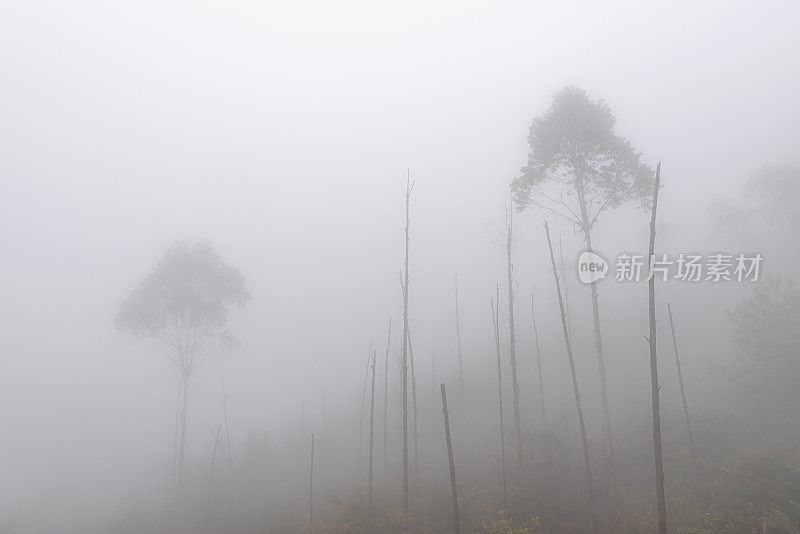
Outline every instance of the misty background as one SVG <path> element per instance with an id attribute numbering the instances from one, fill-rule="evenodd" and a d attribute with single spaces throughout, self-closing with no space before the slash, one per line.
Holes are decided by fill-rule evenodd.
<path id="1" fill-rule="evenodd" d="M 328 494 L 360 484 L 355 443 L 343 440 L 358 433 L 365 363 L 371 339 L 382 363 L 388 318 L 393 320 L 390 376 L 391 462 L 398 463 L 398 363 L 401 332 L 404 198 L 407 170 L 416 182 L 411 204 L 410 317 L 421 398 L 428 403 L 420 417 L 432 440 L 441 438 L 441 413 L 435 411 L 431 356 L 433 331 L 436 338 L 435 380 L 447 382 L 458 399 L 453 275 L 458 273 L 465 383 L 493 394 L 494 349 L 488 300 L 505 277 L 505 256 L 485 227 L 502 228 L 511 182 L 525 163 L 529 122 L 549 107 L 553 92 L 571 83 L 606 101 L 617 117 L 616 132 L 630 140 L 648 165 L 663 162 L 657 249 L 667 253 L 762 252 L 763 272 L 795 276 L 797 255 L 778 232 L 715 235 L 708 207 L 722 198 L 743 202 L 743 184 L 758 168 L 775 163 L 797 164 L 800 141 L 800 5 L 794 2 L 677 4 L 510 3 L 84 2 L 6 2 L 0 3 L 0 340 L 0 523 L 39 531 L 89 528 L 166 492 L 179 375 L 150 340 L 118 333 L 113 324 L 121 303 L 176 240 L 209 241 L 225 261 L 241 270 L 251 297 L 246 307 L 231 311 L 227 327 L 241 342 L 240 349 L 212 357 L 191 379 L 187 462 L 206 466 L 223 410 L 220 394 L 224 378 L 234 461 L 258 437 L 276 454 L 300 442 L 302 432 L 323 433 L 323 387 L 332 455 L 321 482 Z M 752 285 L 669 282 L 657 286 L 660 307 L 669 299 L 678 314 L 686 382 L 700 421 L 733 393 L 718 371 L 742 358 L 724 311 L 752 291 Z M 547 397 L 564 413 L 567 436 L 576 436 L 555 295 L 539 210 L 514 213 L 519 237 L 514 256 L 524 422 L 536 422 L 536 392 L 525 387 L 533 343 L 528 302 L 535 287 Z M 646 285 L 605 281 L 600 286 L 612 413 L 649 437 Z M 590 433 L 599 448 L 602 434 L 587 287 L 576 282 L 574 267 L 583 239 L 561 220 L 553 228 L 563 241 L 574 326 L 587 328 L 574 339 Z M 609 260 L 621 252 L 646 253 L 649 216 L 631 204 L 601 218 L 594 247 Z M 662 408 L 666 426 L 683 424 L 666 323 L 661 317 Z M 446 471 L 444 450 L 434 441 L 422 460 Z M 456 434 L 478 432 L 455 410 L 452 423 Z M 297 460 L 298 488 L 306 487 L 306 465 Z"/>

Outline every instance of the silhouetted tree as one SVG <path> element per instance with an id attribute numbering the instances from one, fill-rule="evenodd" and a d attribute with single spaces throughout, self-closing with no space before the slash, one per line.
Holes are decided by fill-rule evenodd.
<path id="1" fill-rule="evenodd" d="M 181 380 L 180 437 L 177 451 L 178 481 L 182 488 L 185 458 L 188 388 L 192 373 L 203 360 L 200 354 L 210 349 L 207 344 L 216 337 L 220 348 L 236 347 L 239 342 L 225 330 L 229 306 L 243 307 L 248 299 L 244 278 L 237 269 L 226 264 L 207 242 L 191 246 L 179 240 L 169 248 L 155 269 L 129 296 L 122 304 L 115 321 L 116 327 L 121 331 L 152 338 L 166 357 L 179 369 Z"/>
<path id="2" fill-rule="evenodd" d="M 742 349 L 757 368 L 774 370 L 787 376 L 795 375 L 800 368 L 800 292 L 793 287 L 792 283 L 778 275 L 770 275 L 757 285 L 752 295 L 746 298 L 733 310 L 728 312 L 728 317 L 733 325 L 735 338 Z"/>
<path id="3" fill-rule="evenodd" d="M 652 170 L 640 161 L 640 155 L 627 140 L 614 134 L 615 118 L 605 101 L 592 99 L 583 90 L 573 86 L 568 86 L 555 93 L 550 108 L 531 123 L 528 138 L 530 152 L 521 176 L 512 181 L 511 187 L 518 209 L 522 210 L 529 205 L 534 205 L 568 220 L 583 234 L 587 250 L 592 250 L 592 232 L 600 214 L 631 200 L 639 200 L 645 208 L 652 195 Z M 616 502 L 616 486 L 614 468 L 614 451 L 608 402 L 606 373 L 596 284 L 590 285 L 594 324 L 595 344 L 598 361 L 604 420 L 609 481 Z"/>

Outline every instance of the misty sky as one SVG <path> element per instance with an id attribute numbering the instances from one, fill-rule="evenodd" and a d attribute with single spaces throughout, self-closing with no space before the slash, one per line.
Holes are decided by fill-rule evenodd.
<path id="1" fill-rule="evenodd" d="M 195 435 L 205 435 L 203 417 L 217 414 L 220 376 L 232 392 L 236 439 L 295 421 L 303 397 L 316 404 L 322 385 L 338 379 L 346 385 L 327 388 L 332 400 L 358 390 L 370 337 L 382 348 L 389 314 L 399 321 L 404 187 L 407 168 L 417 181 L 412 199 L 412 327 L 426 346 L 435 326 L 445 363 L 454 349 L 452 279 L 459 272 L 468 340 L 490 344 L 488 300 L 504 275 L 504 258 L 483 225 L 501 226 L 510 182 L 525 162 L 527 128 L 559 88 L 572 83 L 607 101 L 617 118 L 617 133 L 629 139 L 649 164 L 663 161 L 660 221 L 678 226 L 674 251 L 709 248 L 704 210 L 715 197 L 740 198 L 740 184 L 760 165 L 797 162 L 800 139 L 800 2 L 690 2 L 655 6 L 630 1 L 611 8 L 593 3 L 477 3 L 133 2 L 5 2 L 0 3 L 0 328 L 0 478 L 0 513 L 70 490 L 75 504 L 125 495 L 127 481 L 155 473 L 168 460 L 177 374 L 148 341 L 117 333 L 112 322 L 122 300 L 153 267 L 173 240 L 207 240 L 245 276 L 253 300 L 230 317 L 230 329 L 242 342 L 242 349 L 204 366 L 194 384 Z M 541 229 L 542 213 L 519 214 L 518 279 L 523 295 L 539 283 L 543 299 L 553 299 Z M 602 220 L 596 240 L 599 250 L 644 250 L 643 214 L 630 206 Z M 572 256 L 581 249 L 578 238 L 562 224 L 565 250 Z"/>

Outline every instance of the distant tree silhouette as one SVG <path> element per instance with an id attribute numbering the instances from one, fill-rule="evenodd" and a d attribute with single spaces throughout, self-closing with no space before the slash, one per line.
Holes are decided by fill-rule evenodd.
<path id="1" fill-rule="evenodd" d="M 180 370 L 181 381 L 179 418 L 180 436 L 175 452 L 176 456 L 173 471 L 177 468 L 178 484 L 182 487 L 185 459 L 188 382 L 193 372 L 202 361 L 201 355 L 208 341 L 215 337 L 222 349 L 238 346 L 238 341 L 226 331 L 227 311 L 230 306 L 243 307 L 248 299 L 244 278 L 237 269 L 225 264 L 209 244 L 199 243 L 191 247 L 185 242 L 179 241 L 171 245 L 155 269 L 129 296 L 122 304 L 115 321 L 116 326 L 120 331 L 153 338 L 164 355 Z"/>

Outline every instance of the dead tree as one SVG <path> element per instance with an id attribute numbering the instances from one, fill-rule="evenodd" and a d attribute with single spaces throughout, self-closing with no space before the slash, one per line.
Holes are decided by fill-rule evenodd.
<path id="1" fill-rule="evenodd" d="M 405 198 L 405 251 L 404 274 L 402 281 L 403 295 L 403 334 L 401 355 L 402 413 L 402 442 L 403 483 L 402 496 L 404 513 L 408 515 L 408 395 L 408 330 L 409 326 L 408 317 L 409 285 L 409 232 L 410 220 L 409 216 L 410 198 L 414 185 L 410 180 L 410 171 L 407 175 L 407 184 Z"/>
<path id="2" fill-rule="evenodd" d="M 518 380 L 515 335 L 514 302 L 514 288 L 512 254 L 514 246 L 513 209 L 509 207 L 506 211 L 506 232 L 498 232 L 487 226 L 487 229 L 492 237 L 506 252 L 507 266 L 508 301 L 509 331 L 510 345 L 509 352 L 512 376 L 512 383 L 513 403 L 517 457 L 517 470 L 519 474 L 519 481 L 521 486 L 524 480 L 523 471 L 522 440 L 520 413 L 519 386 Z"/>
<path id="3" fill-rule="evenodd" d="M 418 433 L 418 421 L 417 398 L 417 394 L 413 347 L 412 340 L 409 329 L 408 339 L 409 355 L 409 361 L 411 373 L 412 391 L 413 432 L 414 446 L 414 472 L 415 486 L 418 492 L 420 481 L 419 476 Z"/>
<path id="4" fill-rule="evenodd" d="M 374 433 L 374 411 L 375 389 L 376 363 L 376 351 L 373 350 L 371 365 L 372 370 L 371 389 L 370 419 L 369 456 L 368 478 L 369 478 L 368 486 L 369 504 L 370 509 L 372 509 L 373 495 L 373 455 Z"/>
<path id="5" fill-rule="evenodd" d="M 691 429 L 688 405 L 686 398 L 684 384 L 678 350 L 672 313 L 670 303 L 667 304 L 670 324 L 678 376 L 684 412 L 687 430 L 690 452 L 692 463 L 693 478 L 697 479 L 697 475 L 696 460 Z"/>
<path id="6" fill-rule="evenodd" d="M 361 465 L 362 451 L 365 409 L 366 403 L 366 397 L 369 373 L 373 352 L 373 342 L 371 339 L 368 354 L 368 355 L 363 384 L 363 389 L 361 410 L 359 430 L 358 464 L 358 471 L 360 474 Z"/>
<path id="7" fill-rule="evenodd" d="M 657 362 L 656 339 L 655 286 L 655 277 L 653 271 L 656 228 L 656 217 L 658 196 L 660 184 L 660 162 L 656 170 L 655 184 L 651 216 L 649 249 L 650 269 L 648 289 L 649 299 L 649 317 L 650 327 L 648 340 L 650 352 L 652 411 L 654 454 L 658 519 L 658 534 L 666 534 L 666 509 L 664 489 L 664 478 L 660 419 L 659 388 Z"/>
<path id="8" fill-rule="evenodd" d="M 496 292 L 497 306 L 495 306 L 495 300 L 491 298 L 491 306 L 496 353 L 498 380 L 499 408 L 500 434 L 501 456 L 501 463 L 503 490 L 503 505 L 507 506 L 507 486 L 506 473 L 505 452 L 504 429 L 503 399 L 502 386 L 501 356 L 500 345 L 499 312 L 499 283 L 496 287 Z"/>
<path id="9" fill-rule="evenodd" d="M 391 344 L 391 315 L 389 321 L 387 339 L 387 346 L 385 355 L 384 372 L 384 402 L 383 406 L 384 410 L 383 417 L 383 434 L 384 456 L 384 480 L 385 490 L 388 491 L 388 480 L 389 476 L 388 457 L 388 377 L 389 355 Z"/>
<path id="10" fill-rule="evenodd" d="M 458 358 L 459 367 L 460 387 L 461 398 L 463 403 L 464 397 L 464 385 L 463 372 L 462 349 L 460 331 L 459 312 L 458 289 L 458 274 L 456 273 L 454 278 L 455 284 L 455 308 L 456 330 L 457 336 Z"/>
<path id="11" fill-rule="evenodd" d="M 449 419 L 449 413 L 447 408 L 447 404 L 445 384 L 443 382 L 440 386 L 441 390 L 442 408 L 444 419 L 445 433 L 450 475 L 451 492 L 454 516 L 454 534 L 460 534 L 460 526 L 458 506 L 455 467 L 452 446 Z"/>
<path id="12" fill-rule="evenodd" d="M 520 486 L 524 479 L 523 468 L 522 439 L 520 415 L 520 411 L 519 388 L 517 374 L 517 365 L 515 336 L 514 303 L 513 275 L 512 252 L 514 241 L 513 216 L 513 209 L 509 208 L 506 223 L 506 241 L 504 246 L 507 256 L 508 307 L 509 323 L 510 357 L 512 376 L 512 383 L 514 418 L 516 437 L 517 459 L 519 474 Z"/>
<path id="13" fill-rule="evenodd" d="M 584 456 L 585 471 L 590 507 L 590 530 L 595 531 L 597 527 L 590 460 L 586 430 L 574 361 L 572 348 L 567 323 L 565 308 L 560 285 L 549 230 L 548 223 L 544 223 L 559 304 L 563 334 L 570 367 L 573 388 Z"/>
<path id="14" fill-rule="evenodd" d="M 543 427 L 546 427 L 546 418 L 545 399 L 543 386 L 542 363 L 542 359 L 539 340 L 538 330 L 536 322 L 534 298 L 534 294 L 532 291 L 531 298 L 531 306 L 532 318 L 535 341 L 536 352 L 538 368 L 538 374 L 542 420 Z"/>
<path id="15" fill-rule="evenodd" d="M 309 488 L 309 514 L 310 522 L 313 523 L 313 485 L 314 463 L 314 451 L 315 437 L 313 433 L 311 435 L 311 446 L 310 465 Z"/>

